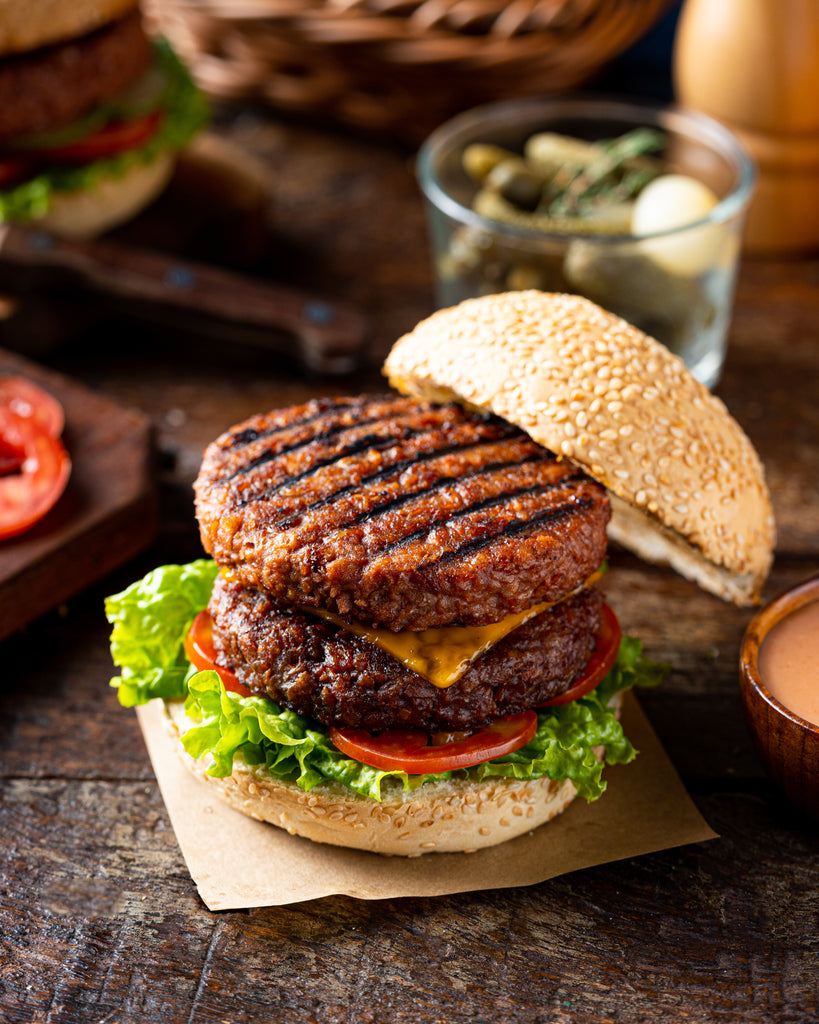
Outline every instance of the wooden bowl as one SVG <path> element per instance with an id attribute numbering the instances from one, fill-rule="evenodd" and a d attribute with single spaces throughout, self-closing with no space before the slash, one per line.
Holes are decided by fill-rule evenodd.
<path id="1" fill-rule="evenodd" d="M 774 626 L 801 607 L 819 599 L 819 576 L 801 584 L 779 597 L 755 616 L 747 628 L 741 648 L 740 663 L 741 690 L 746 719 L 758 753 L 772 781 L 782 790 L 789 801 L 813 818 L 819 819 L 819 728 L 790 710 L 772 695 L 764 683 L 759 670 L 759 655 L 764 640 Z"/>

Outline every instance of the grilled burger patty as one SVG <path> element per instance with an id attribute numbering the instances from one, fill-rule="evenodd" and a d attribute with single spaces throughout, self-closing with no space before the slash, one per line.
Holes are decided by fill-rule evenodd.
<path id="1" fill-rule="evenodd" d="M 26 54 L 4 58 L 0 64 L 0 142 L 56 129 L 69 124 L 97 105 L 113 96 L 131 82 L 148 66 L 151 50 L 137 11 L 86 36 Z"/>
<path id="2" fill-rule="evenodd" d="M 594 588 L 586 590 L 523 624 L 476 659 L 455 684 L 440 689 L 368 640 L 308 613 L 282 607 L 264 595 L 218 576 L 210 603 L 214 640 L 219 662 L 230 667 L 248 689 L 327 725 L 336 724 L 376 732 L 391 728 L 416 728 L 424 731 L 471 730 L 501 717 L 534 707 L 566 691 L 589 659 L 600 624 L 600 595 Z"/>
<path id="3" fill-rule="evenodd" d="M 325 608 L 342 616 L 396 630 L 418 630 L 455 623 L 488 624 L 542 601 L 558 601 L 576 589 L 603 562 L 610 509 L 605 489 L 501 419 L 466 412 L 457 405 L 434 406 L 407 398 L 362 396 L 354 398 L 324 399 L 253 418 L 224 434 L 206 450 L 195 488 L 202 544 L 220 566 L 232 567 L 238 582 L 264 592 L 283 605 Z"/>

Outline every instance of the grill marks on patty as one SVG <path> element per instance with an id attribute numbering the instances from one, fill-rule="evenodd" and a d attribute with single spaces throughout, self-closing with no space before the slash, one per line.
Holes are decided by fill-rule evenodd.
<path id="1" fill-rule="evenodd" d="M 360 485 L 362 478 L 354 478 L 355 467 L 349 460 L 364 453 L 371 464 L 379 453 L 384 453 L 380 468 L 401 470 L 402 466 L 395 453 L 407 452 L 407 466 L 417 458 L 455 451 L 471 443 L 478 444 L 513 435 L 515 429 L 498 421 L 476 416 L 475 423 L 452 421 L 453 407 L 425 407 L 406 399 L 364 400 L 342 401 L 327 410 L 326 403 L 310 403 L 293 415 L 292 422 L 280 422 L 281 414 L 255 418 L 260 425 L 241 431 L 239 443 L 233 434 L 226 435 L 220 450 L 226 473 L 213 479 L 212 485 L 226 487 L 232 501 L 239 505 L 270 499 L 285 487 L 298 489 L 299 483 L 308 482 L 309 494 L 333 479 L 334 470 L 348 474 L 350 486 Z M 445 440 L 437 449 L 430 446 L 441 437 Z M 317 483 L 308 479 L 325 470 Z M 315 412 L 313 404 L 323 406 Z"/>
<path id="2" fill-rule="evenodd" d="M 518 486 L 489 497 L 483 497 L 465 506 L 454 509 L 435 509 L 431 515 L 427 507 L 423 507 L 424 525 L 410 533 L 390 542 L 378 552 L 382 555 L 387 555 L 421 540 L 425 544 L 429 541 L 432 530 L 441 522 L 448 526 L 456 519 L 488 513 L 501 506 L 510 508 L 514 505 L 519 517 L 514 519 L 501 518 L 498 523 L 500 536 L 507 537 L 538 524 L 543 521 L 557 519 L 588 507 L 588 501 L 572 503 L 568 501 L 554 508 L 538 509 L 538 502 L 548 490 L 560 487 L 565 481 L 541 482 L 526 486 Z M 471 550 L 492 543 L 497 536 L 483 532 L 471 541 L 468 546 Z M 460 557 L 466 553 L 466 545 L 452 550 L 443 550 L 438 555 L 439 561 Z M 536 511 L 529 515 L 523 515 L 526 505 L 534 505 Z M 484 489 L 489 489 L 486 485 L 491 484 L 491 480 L 483 479 Z M 424 492 L 424 498 L 430 492 Z"/>
<path id="3" fill-rule="evenodd" d="M 543 600 L 558 600 L 573 590 L 602 562 L 609 509 L 604 489 L 500 419 L 467 413 L 457 406 L 432 406 L 405 398 L 364 396 L 355 399 L 325 400 L 255 418 L 224 435 L 207 450 L 196 486 L 197 509 L 204 546 L 221 565 L 232 567 L 241 583 L 263 590 L 284 604 L 319 607 L 395 629 L 421 629 L 453 622 L 484 624 Z"/>

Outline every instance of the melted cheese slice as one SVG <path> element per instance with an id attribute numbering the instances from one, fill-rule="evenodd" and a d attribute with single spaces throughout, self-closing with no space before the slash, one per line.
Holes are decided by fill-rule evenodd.
<path id="1" fill-rule="evenodd" d="M 348 622 L 325 610 L 309 609 L 309 614 L 315 614 L 350 632 L 363 637 L 378 646 L 439 688 L 449 687 L 459 679 L 473 661 L 522 624 L 560 602 L 547 602 L 535 605 L 519 613 L 509 615 L 500 621 L 482 626 L 453 626 L 433 628 L 417 632 L 396 632 Z M 573 593 L 577 593 L 596 582 L 602 574 L 598 571 Z"/>

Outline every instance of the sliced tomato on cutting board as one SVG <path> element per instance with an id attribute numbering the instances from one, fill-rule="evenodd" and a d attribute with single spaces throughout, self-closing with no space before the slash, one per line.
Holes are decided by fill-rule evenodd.
<path id="1" fill-rule="evenodd" d="M 71 472 L 71 462 L 64 446 L 59 438 L 44 430 L 33 416 L 20 416 L 11 409 L 7 403 L 0 404 L 0 433 L 4 452 L 13 454 L 20 462 L 0 478 L 0 540 L 17 536 L 30 528 L 50 511 L 64 491 Z"/>
<path id="2" fill-rule="evenodd" d="M 59 437 L 63 431 L 65 421 L 63 407 L 55 397 L 33 382 L 21 376 L 1 376 L 0 381 L 0 407 L 7 408 L 16 415 L 27 420 L 31 420 L 37 429 L 54 437 Z"/>

